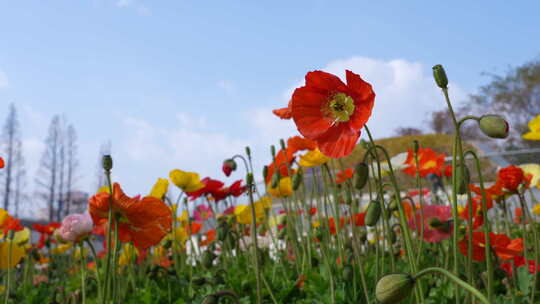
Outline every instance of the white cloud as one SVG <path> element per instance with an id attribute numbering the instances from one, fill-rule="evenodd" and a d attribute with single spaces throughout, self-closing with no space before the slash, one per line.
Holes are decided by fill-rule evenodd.
<path id="1" fill-rule="evenodd" d="M 150 8 L 142 4 L 135 0 L 117 0 L 116 2 L 116 6 L 122 8 L 126 8 L 131 7 L 135 9 L 139 15 L 145 16 L 149 16 L 153 12 L 151 12 Z"/>
<path id="2" fill-rule="evenodd" d="M 6 73 L 1 70 L 0 71 L 0 88 L 5 88 L 9 86 L 9 81 Z"/>
<path id="3" fill-rule="evenodd" d="M 393 131 L 400 126 L 422 126 L 431 111 L 442 109 L 446 106 L 441 91 L 435 84 L 431 74 L 431 69 L 420 63 L 399 59 L 386 61 L 367 57 L 353 57 L 345 59 L 332 61 L 321 69 L 336 75 L 345 81 L 345 70 L 348 69 L 358 74 L 366 81 L 371 83 L 376 94 L 375 104 L 372 115 L 368 124 L 375 137 L 379 138 L 393 135 Z M 281 121 L 271 113 L 271 109 L 254 109 L 251 122 L 263 134 L 275 137 L 284 137 L 298 134 L 290 121 Z M 450 83 L 450 95 L 456 104 L 463 100 L 466 94 L 456 83 Z M 304 84 L 303 79 L 283 92 L 283 102 L 275 107 L 285 107 L 293 92 L 294 89 Z"/>
<path id="4" fill-rule="evenodd" d="M 134 3 L 134 1 L 132 0 L 118 0 L 116 3 L 117 6 L 120 7 L 127 7 Z"/>

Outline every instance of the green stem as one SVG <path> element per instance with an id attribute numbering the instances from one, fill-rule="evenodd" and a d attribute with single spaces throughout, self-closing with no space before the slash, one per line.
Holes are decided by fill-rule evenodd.
<path id="1" fill-rule="evenodd" d="M 450 272 L 442 268 L 436 267 L 431 267 L 423 270 L 417 273 L 414 277 L 415 280 L 419 279 L 423 276 L 430 273 L 439 273 L 445 276 L 456 284 L 468 291 L 468 292 L 474 296 L 480 301 L 485 304 L 489 304 L 491 303 L 483 294 L 473 287 Z"/>

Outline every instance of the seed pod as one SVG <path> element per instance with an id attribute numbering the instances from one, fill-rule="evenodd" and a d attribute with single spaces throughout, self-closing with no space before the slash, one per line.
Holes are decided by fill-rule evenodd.
<path id="1" fill-rule="evenodd" d="M 408 274 L 403 274 L 397 273 L 383 276 L 377 283 L 375 292 L 376 298 L 381 304 L 393 304 L 398 303 L 408 297 L 411 293 L 413 289 L 415 282 L 414 278 Z"/>
<path id="2" fill-rule="evenodd" d="M 357 165 L 355 169 L 354 185 L 356 189 L 361 190 L 366 184 L 368 180 L 369 176 L 369 169 L 368 165 L 362 162 Z"/>
<path id="3" fill-rule="evenodd" d="M 251 150 L 249 146 L 246 146 L 245 149 L 246 155 L 249 157 L 247 158 L 251 158 Z"/>
<path id="4" fill-rule="evenodd" d="M 254 181 L 254 178 L 252 173 L 251 172 L 246 175 L 246 183 L 248 186 L 252 186 Z"/>
<path id="5" fill-rule="evenodd" d="M 285 142 L 284 139 L 280 139 L 280 145 L 281 149 L 285 150 L 286 148 Z"/>
<path id="6" fill-rule="evenodd" d="M 352 266 L 348 264 L 343 267 L 343 277 L 344 281 L 348 282 L 352 280 L 353 279 L 353 275 L 354 271 Z"/>
<path id="7" fill-rule="evenodd" d="M 303 176 L 301 171 L 299 171 L 293 175 L 292 180 L 292 189 L 296 191 L 299 187 L 303 181 Z"/>
<path id="8" fill-rule="evenodd" d="M 275 146 L 273 145 L 271 145 L 271 154 L 273 158 L 275 158 L 276 152 Z"/>
<path id="9" fill-rule="evenodd" d="M 448 79 L 445 71 L 442 65 L 438 64 L 438 65 L 433 66 L 433 74 L 436 84 L 442 89 L 446 89 L 448 85 Z"/>
<path id="10" fill-rule="evenodd" d="M 470 175 L 468 167 L 465 164 L 462 169 L 464 170 L 461 170 L 459 163 L 456 167 L 457 191 L 458 194 L 463 194 L 467 193 L 468 186 L 470 182 Z"/>
<path id="11" fill-rule="evenodd" d="M 505 119 L 498 115 L 484 115 L 478 120 L 479 126 L 482 132 L 488 137 L 502 139 L 506 138 L 509 134 L 509 124 Z"/>
<path id="12" fill-rule="evenodd" d="M 371 201 L 367 209 L 365 217 L 365 224 L 368 226 L 372 227 L 376 225 L 380 217 L 381 213 L 381 207 L 379 202 L 374 200 L 375 201 Z"/>
<path id="13" fill-rule="evenodd" d="M 110 171 L 113 167 L 113 161 L 111 155 L 103 155 L 102 160 L 102 166 L 105 171 Z"/>

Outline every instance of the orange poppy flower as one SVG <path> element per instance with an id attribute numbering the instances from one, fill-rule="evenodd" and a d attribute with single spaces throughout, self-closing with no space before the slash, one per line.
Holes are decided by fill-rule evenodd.
<path id="1" fill-rule="evenodd" d="M 210 229 L 204 234 L 206 234 L 206 238 L 205 239 L 200 241 L 199 244 L 200 247 L 208 246 L 211 243 L 216 239 L 216 229 Z"/>
<path id="2" fill-rule="evenodd" d="M 4 168 L 5 167 L 5 163 L 2 157 L 0 157 L 0 169 Z"/>
<path id="3" fill-rule="evenodd" d="M 289 154 L 286 150 L 281 149 L 276 155 L 274 160 L 271 164 L 267 166 L 268 170 L 265 179 L 266 184 L 270 183 L 273 175 L 276 170 L 279 170 L 281 177 L 285 177 L 289 175 L 289 172 L 287 164 L 291 165 L 294 159 L 294 156 Z"/>
<path id="4" fill-rule="evenodd" d="M 496 234 L 492 232 L 490 234 L 491 248 L 501 260 L 508 260 L 512 259 L 516 256 L 521 256 L 523 251 L 523 239 L 519 238 L 512 240 L 504 234 Z M 486 243 L 485 241 L 484 232 L 477 231 L 473 233 L 472 243 L 473 247 L 473 253 L 472 258 L 476 261 L 485 261 L 485 247 Z M 459 242 L 459 247 L 462 254 L 467 256 L 468 242 L 468 237 L 467 236 Z"/>
<path id="5" fill-rule="evenodd" d="M 347 180 L 352 178 L 354 173 L 354 171 L 352 168 L 348 168 L 346 169 L 341 171 L 337 173 L 336 174 L 336 183 L 339 184 L 343 183 Z"/>
<path id="6" fill-rule="evenodd" d="M 459 214 L 460 218 L 467 220 L 469 219 L 469 208 L 472 208 L 473 218 L 473 225 L 472 229 L 475 229 L 483 225 L 484 221 L 482 209 L 482 197 L 478 195 L 471 199 L 470 203 L 466 205 L 463 209 Z M 486 203 L 487 211 L 493 207 L 493 201 L 486 196 L 487 200 L 486 199 Z"/>
<path id="7" fill-rule="evenodd" d="M 305 137 L 316 141 L 321 152 L 327 156 L 335 158 L 346 156 L 352 152 L 360 135 L 360 131 L 370 117 L 374 103 L 375 95 L 370 84 L 362 80 L 360 76 L 346 69 L 346 76 L 347 84 L 343 83 L 337 76 L 321 71 L 308 72 L 305 77 L 305 86 L 295 89 L 290 104 L 291 114 L 299 132 Z"/>
<path id="8" fill-rule="evenodd" d="M 438 154 L 430 148 L 419 148 L 418 153 L 418 168 L 416 167 L 414 153 L 412 149 L 408 149 L 408 155 L 405 164 L 407 167 L 403 169 L 403 172 L 414 177 L 418 171 L 421 177 L 425 177 L 429 174 L 435 174 L 441 177 L 444 164 L 445 154 Z"/>
<path id="9" fill-rule="evenodd" d="M 170 208 L 161 200 L 155 197 L 147 196 L 142 199 L 138 196 L 131 198 L 124 194 L 119 184 L 115 183 L 113 186 L 112 200 L 110 194 L 105 192 L 100 192 L 89 199 L 89 211 L 96 226 L 103 220 L 108 218 L 109 207 L 111 208 L 115 217 L 119 218 L 119 226 L 120 240 L 124 242 L 132 241 L 135 246 L 139 248 L 147 248 L 160 242 L 163 237 L 168 233 L 171 228 L 172 222 L 172 216 Z"/>

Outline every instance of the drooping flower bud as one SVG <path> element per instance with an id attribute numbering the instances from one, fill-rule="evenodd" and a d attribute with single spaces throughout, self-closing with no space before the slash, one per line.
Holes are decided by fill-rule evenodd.
<path id="1" fill-rule="evenodd" d="M 354 185 L 356 189 L 361 190 L 366 184 L 368 180 L 369 176 L 369 168 L 367 164 L 363 162 L 357 165 L 355 169 Z"/>
<path id="2" fill-rule="evenodd" d="M 251 172 L 247 174 L 246 177 L 246 184 L 249 186 L 253 185 L 254 179 L 253 175 Z"/>
<path id="3" fill-rule="evenodd" d="M 459 163 L 456 167 L 457 190 L 458 195 L 459 194 L 463 194 L 467 193 L 468 187 L 470 183 L 470 173 L 468 168 L 465 164 L 462 169 Z"/>
<path id="4" fill-rule="evenodd" d="M 246 154 L 248 157 L 249 158 L 251 158 L 251 150 L 249 146 L 246 146 L 245 148 Z"/>
<path id="5" fill-rule="evenodd" d="M 296 191 L 299 187 L 303 181 L 303 176 L 301 171 L 299 171 L 295 173 L 292 178 L 292 189 Z"/>
<path id="6" fill-rule="evenodd" d="M 273 145 L 271 145 L 271 154 L 273 158 L 275 158 L 276 152 L 275 146 Z"/>
<path id="7" fill-rule="evenodd" d="M 416 140 L 414 140 L 413 143 L 413 149 L 415 154 L 417 154 L 419 150 L 419 142 Z"/>
<path id="8" fill-rule="evenodd" d="M 377 282 L 375 291 L 376 299 L 382 304 L 393 304 L 398 303 L 408 297 L 412 293 L 415 282 L 414 278 L 408 274 L 394 273 L 396 274 L 389 274 L 384 276 Z"/>
<path id="9" fill-rule="evenodd" d="M 398 211 L 399 207 L 398 204 L 398 200 L 394 198 L 393 198 L 388 206 L 389 211 L 393 212 L 394 211 Z"/>
<path id="10" fill-rule="evenodd" d="M 370 202 L 366 212 L 365 220 L 365 224 L 368 226 L 372 227 L 376 225 L 380 217 L 381 213 L 381 207 L 379 202 L 374 200 Z"/>
<path id="11" fill-rule="evenodd" d="M 281 149 L 285 150 L 286 149 L 286 145 L 284 139 L 280 139 L 280 145 Z"/>
<path id="12" fill-rule="evenodd" d="M 484 115 L 478 120 L 479 126 L 482 132 L 486 135 L 492 138 L 496 138 L 503 139 L 507 137 L 509 133 L 509 124 L 505 119 L 498 115 Z"/>
<path id="13" fill-rule="evenodd" d="M 111 155 L 103 155 L 102 160 L 102 166 L 105 171 L 110 171 L 113 167 L 113 161 Z"/>
<path id="14" fill-rule="evenodd" d="M 229 177 L 231 173 L 235 171 L 237 168 L 237 163 L 233 160 L 235 159 L 228 159 L 224 161 L 222 166 L 222 170 L 227 177 Z"/>
<path id="15" fill-rule="evenodd" d="M 433 66 L 433 74 L 436 84 L 442 89 L 446 89 L 448 85 L 448 79 L 445 71 L 442 65 L 438 64 L 438 65 Z"/>

